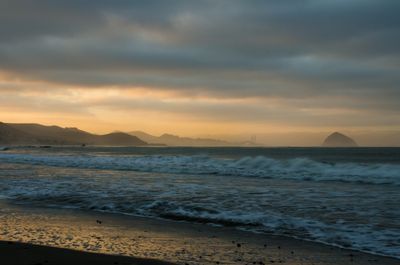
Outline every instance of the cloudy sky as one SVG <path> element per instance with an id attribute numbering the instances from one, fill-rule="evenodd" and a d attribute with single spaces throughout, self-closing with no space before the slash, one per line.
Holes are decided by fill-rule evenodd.
<path id="1" fill-rule="evenodd" d="M 328 132 L 334 130 L 349 132 L 395 132 L 400 130 L 400 0 L 212 0 L 194 1 L 184 0 L 108 1 L 46 0 L 38 1 L 0 0 L 0 120 L 6 122 L 34 122 L 78 127 L 94 132 L 103 133 L 115 130 L 143 130 L 157 135 L 166 132 L 189 136 L 220 135 L 278 134 L 292 132 Z"/>

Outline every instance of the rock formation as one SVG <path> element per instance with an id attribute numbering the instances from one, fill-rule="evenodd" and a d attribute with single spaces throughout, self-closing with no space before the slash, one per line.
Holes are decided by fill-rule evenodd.
<path id="1" fill-rule="evenodd" d="M 322 144 L 323 147 L 356 147 L 358 146 L 356 142 L 351 138 L 345 135 L 338 132 L 334 132 L 327 137 Z"/>

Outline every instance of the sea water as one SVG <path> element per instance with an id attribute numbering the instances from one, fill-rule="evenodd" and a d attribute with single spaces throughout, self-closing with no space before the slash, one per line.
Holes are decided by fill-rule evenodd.
<path id="1" fill-rule="evenodd" d="M 400 148 L 249 148 L 97 147 L 55 147 L 49 148 L 15 147 L 0 152 L 0 199 L 10 203 L 59 208 L 73 208 L 91 211 L 98 211 L 204 223 L 212 225 L 230 226 L 255 232 L 281 235 L 400 258 Z"/>

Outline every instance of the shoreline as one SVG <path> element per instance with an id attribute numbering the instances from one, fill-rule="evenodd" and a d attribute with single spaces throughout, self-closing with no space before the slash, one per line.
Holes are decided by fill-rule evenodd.
<path id="1" fill-rule="evenodd" d="M 50 208 L 44 208 L 40 206 L 17 205 L 23 207 L 41 209 L 45 209 L 51 211 L 55 210 L 79 212 L 80 214 L 87 215 L 100 216 L 104 215 L 114 219 L 121 219 L 128 218 L 145 220 L 158 222 L 163 223 L 172 223 L 175 225 L 179 226 L 179 224 L 193 225 L 195 226 L 199 225 L 217 229 L 232 229 L 233 231 L 240 232 L 262 236 L 276 238 L 280 238 L 289 240 L 293 240 L 301 242 L 305 242 L 314 244 L 321 245 L 331 248 L 335 248 L 346 251 L 349 251 L 362 254 L 371 255 L 384 258 L 388 258 L 398 260 L 400 263 L 400 259 L 392 256 L 365 250 L 365 251 L 349 247 L 345 247 L 335 244 L 331 244 L 321 241 L 301 238 L 294 236 L 276 234 L 272 234 L 249 229 L 241 228 L 234 225 L 227 225 L 203 222 L 189 221 L 182 219 L 171 219 L 160 217 L 143 216 L 131 214 L 116 212 L 99 211 L 87 212 L 84 210 L 76 208 L 62 208 L 58 209 Z"/>
<path id="2" fill-rule="evenodd" d="M 325 265 L 332 264 L 383 264 L 387 265 L 400 264 L 398 259 L 346 249 L 309 241 L 305 241 L 288 237 L 253 233 L 226 227 L 218 227 L 202 224 L 154 219 L 150 218 L 95 212 L 87 212 L 79 210 L 41 208 L 37 207 L 1 204 L 2 208 L 0 212 L 0 240 L 7 241 L 21 242 L 30 244 L 95 253 L 149 259 L 153 259 L 180 264 L 237 264 L 256 263 L 317 264 Z M 50 247 L 48 251 L 53 251 Z"/>

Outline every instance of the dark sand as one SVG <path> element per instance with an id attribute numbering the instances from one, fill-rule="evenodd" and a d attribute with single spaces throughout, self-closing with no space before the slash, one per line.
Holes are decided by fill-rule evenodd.
<path id="1" fill-rule="evenodd" d="M 51 264 L 115 264 L 168 264 L 148 259 L 161 260 L 181 264 L 199 265 L 216 264 L 260 264 L 319 265 L 400 265 L 400 260 L 392 258 L 369 254 L 286 237 L 252 233 L 225 227 L 213 227 L 208 225 L 169 221 L 102 213 L 91 213 L 73 210 L 53 210 L 40 208 L 24 207 L 0 204 L 0 238 L 3 242 L 0 246 L 0 264 L 43 264 L 47 260 Z M 4 243 L 4 241 L 22 242 L 29 243 L 33 245 Z M 40 247 L 35 245 L 50 246 L 58 248 Z M 86 252 L 107 254 L 108 255 L 92 254 Z"/>
<path id="2" fill-rule="evenodd" d="M 9 265 L 87 265 L 93 264 L 100 265 L 113 265 L 117 264 L 122 265 L 173 265 L 173 263 L 164 262 L 150 259 L 145 259 L 112 255 L 99 254 L 73 250 L 28 244 L 12 242 L 0 241 L 0 264 Z"/>

